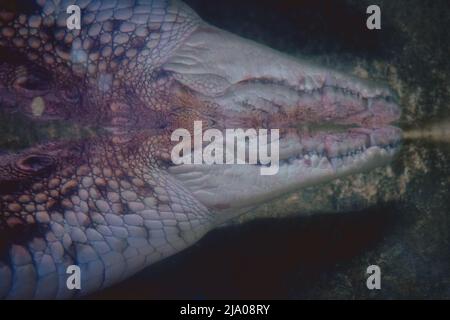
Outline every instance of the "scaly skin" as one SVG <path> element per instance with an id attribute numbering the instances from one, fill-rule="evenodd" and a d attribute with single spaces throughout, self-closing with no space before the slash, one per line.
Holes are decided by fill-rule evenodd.
<path id="1" fill-rule="evenodd" d="M 124 279 L 147 266 L 192 244 L 217 225 L 257 204 L 294 189 L 379 165 L 391 159 L 399 130 L 385 125 L 398 118 L 399 113 L 389 90 L 336 73 L 300 63 L 279 53 L 221 31 L 202 22 L 191 9 L 176 1 L 90 0 L 67 1 L 35 0 L 22 7 L 19 0 L 0 8 L 0 107 L 6 111 L 21 112 L 36 121 L 55 119 L 106 129 L 99 137 L 64 144 L 59 142 L 45 143 L 15 154 L 0 155 L 0 298 L 68 298 L 82 295 L 104 288 Z M 169 159 L 173 144 L 169 137 L 176 128 L 192 129 L 193 120 L 202 120 L 205 128 L 281 128 L 282 164 L 279 177 L 260 178 L 258 166 L 174 166 Z M 323 128 L 319 134 L 299 132 L 296 125 L 332 121 L 339 125 L 360 125 L 365 128 L 337 134 Z M 65 8 L 74 2 L 82 8 L 82 30 L 67 30 Z M 81 266 L 81 290 L 68 290 L 66 268 L 73 264 Z"/>

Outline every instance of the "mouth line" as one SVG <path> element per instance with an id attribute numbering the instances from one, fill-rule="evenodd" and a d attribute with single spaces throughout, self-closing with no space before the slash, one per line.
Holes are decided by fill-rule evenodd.
<path id="1" fill-rule="evenodd" d="M 251 105 L 246 101 L 246 108 L 250 107 L 253 112 L 258 114 L 258 110 L 262 111 L 259 118 L 265 128 L 280 128 L 281 131 L 294 132 L 298 140 L 284 153 L 280 150 L 279 166 L 300 165 L 312 168 L 318 167 L 331 168 L 335 171 L 354 162 L 370 162 L 375 158 L 383 160 L 392 158 L 400 148 L 401 140 L 401 130 L 395 126 L 400 116 L 400 110 L 398 106 L 398 99 L 388 87 L 368 86 L 369 82 L 360 82 L 328 75 L 320 79 L 316 78 L 307 85 L 302 84 L 294 85 L 286 81 L 268 77 L 247 79 L 238 83 L 239 88 L 270 88 L 276 92 L 291 92 L 297 100 L 291 104 L 274 101 L 268 101 L 268 105 L 273 107 L 258 108 L 256 103 Z M 337 141 L 333 147 L 327 147 L 327 141 Z M 280 147 L 287 136 L 280 135 Z M 276 91 L 281 87 L 286 91 Z M 356 138 L 351 134 L 357 134 Z"/>
<path id="2" fill-rule="evenodd" d="M 284 80 L 268 78 L 251 78 L 237 83 L 231 87 L 219 98 L 218 105 L 224 110 L 223 119 L 218 121 L 223 127 L 238 123 L 243 125 L 252 124 L 261 124 L 265 127 L 278 128 L 297 128 L 299 123 L 314 126 L 335 125 L 374 128 L 389 125 L 399 120 L 400 116 L 400 110 L 398 106 L 398 99 L 390 89 L 383 87 L 369 87 L 363 82 L 359 83 L 341 80 L 333 80 L 325 80 L 320 84 L 311 82 L 309 86 L 302 85 L 294 85 Z M 240 118 L 239 122 L 234 118 Z"/>
<path id="3" fill-rule="evenodd" d="M 295 85 L 285 80 L 281 79 L 268 77 L 252 78 L 246 79 L 238 82 L 235 86 L 258 85 L 271 85 L 284 87 L 303 95 L 312 95 L 315 93 L 323 93 L 325 90 L 330 89 L 335 90 L 346 95 L 349 95 L 362 100 L 376 99 L 379 98 L 386 100 L 386 102 L 398 102 L 398 99 L 390 89 L 382 87 L 374 88 L 358 88 L 356 84 L 348 81 L 341 81 L 344 83 L 339 85 L 338 81 L 330 76 L 326 76 L 324 80 L 315 82 L 311 81 L 304 84 L 300 83 Z M 357 80 L 361 81 L 363 80 L 359 79 Z"/>
<path id="4" fill-rule="evenodd" d="M 368 129 L 360 127 L 352 128 L 345 132 L 337 132 L 323 131 L 312 133 L 308 133 L 300 135 L 296 132 L 284 134 L 280 139 L 280 144 L 284 150 L 280 151 L 280 156 L 279 167 L 297 165 L 312 169 L 316 168 L 325 169 L 332 168 L 333 172 L 337 173 L 339 169 L 351 166 L 356 163 L 369 162 L 375 154 L 381 159 L 391 159 L 399 150 L 401 146 L 401 130 L 393 126 L 384 126 L 386 127 Z"/>
<path id="5" fill-rule="evenodd" d="M 315 167 L 324 168 L 331 166 L 335 172 L 344 165 L 350 165 L 355 161 L 363 159 L 374 152 L 378 152 L 381 156 L 388 157 L 393 157 L 398 151 L 401 145 L 400 141 L 396 141 L 385 145 L 362 146 L 358 148 L 346 150 L 333 156 L 329 155 L 325 152 L 313 151 L 308 151 L 295 154 L 283 159 L 280 159 L 279 166 L 287 166 L 297 164 L 301 164 L 306 167 L 317 168 Z"/>

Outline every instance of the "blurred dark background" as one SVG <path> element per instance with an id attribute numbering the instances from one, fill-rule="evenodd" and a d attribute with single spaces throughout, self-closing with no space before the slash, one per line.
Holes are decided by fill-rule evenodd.
<path id="1" fill-rule="evenodd" d="M 388 55 L 394 43 L 384 43 L 392 37 L 389 36 L 393 31 L 393 26 L 387 21 L 383 21 L 383 28 L 369 33 L 366 27 L 366 4 L 360 1 L 356 1 L 350 5 L 344 1 L 316 0 L 282 0 L 278 1 L 264 0 L 231 0 L 225 1 L 187 0 L 186 2 L 206 21 L 226 30 L 258 41 L 285 52 L 301 52 L 305 54 L 320 54 L 324 52 L 334 52 L 378 56 Z"/>

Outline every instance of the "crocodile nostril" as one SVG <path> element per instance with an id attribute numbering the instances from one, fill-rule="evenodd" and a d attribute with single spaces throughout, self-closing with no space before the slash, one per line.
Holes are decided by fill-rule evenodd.
<path id="1" fill-rule="evenodd" d="M 29 155 L 27 156 L 19 159 L 16 163 L 17 166 L 20 170 L 31 173 L 40 173 L 51 168 L 54 164 L 54 160 L 50 157 L 45 155 Z"/>

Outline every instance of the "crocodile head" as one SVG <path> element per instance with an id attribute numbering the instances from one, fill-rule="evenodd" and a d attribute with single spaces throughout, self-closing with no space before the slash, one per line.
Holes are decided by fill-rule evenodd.
<path id="1" fill-rule="evenodd" d="M 49 143 L 45 141 L 20 152 L 0 155 L 0 298 L 51 297 L 65 298 L 98 290 L 121 280 L 152 263 L 175 253 L 192 244 L 219 223 L 251 207 L 287 192 L 379 166 L 390 161 L 397 150 L 400 132 L 389 124 L 399 119 L 399 108 L 391 91 L 387 88 L 290 57 L 248 40 L 240 38 L 204 23 L 187 7 L 176 1 L 153 1 L 140 5 L 105 0 L 80 2 L 84 16 L 81 30 L 68 30 L 65 25 L 66 11 L 51 1 L 37 1 L 23 14 L 0 6 L 0 101 L 2 110 L 22 113 L 37 122 L 59 121 L 69 126 L 94 128 L 95 137 Z M 276 175 L 260 175 L 262 163 L 250 165 L 206 165 L 174 164 L 170 155 L 176 144 L 171 138 L 173 131 L 182 128 L 192 132 L 195 121 L 201 121 L 204 129 L 279 129 L 279 149 L 280 161 Z M 83 272 L 81 291 L 75 293 L 66 288 L 66 266 L 78 264 Z"/>
<path id="2" fill-rule="evenodd" d="M 395 155 L 400 139 L 400 130 L 389 124 L 399 119 L 400 112 L 395 95 L 387 87 L 330 70 L 293 58 L 258 44 L 209 26 L 197 29 L 168 60 L 163 67 L 174 80 L 171 90 L 177 114 L 192 113 L 188 121 L 174 122 L 182 127 L 192 129 L 192 120 L 203 120 L 204 126 L 211 127 L 224 131 L 229 128 L 279 129 L 279 167 L 276 174 L 260 175 L 261 162 L 254 165 L 199 165 L 183 164 L 171 167 L 169 171 L 186 185 L 200 201 L 209 207 L 222 212 L 231 212 L 266 201 L 279 195 L 302 187 L 327 181 L 345 175 L 364 171 L 387 163 Z"/>
<path id="3" fill-rule="evenodd" d="M 96 76 L 84 86 L 77 86 L 69 79 L 64 80 L 39 66 L 22 60 L 1 64 L 2 78 L 0 89 L 3 107 L 10 106 L 38 120 L 63 119 L 96 125 L 109 129 L 113 136 L 126 139 L 139 130 L 157 130 L 164 144 L 159 147 L 167 154 L 174 146 L 169 137 L 174 130 L 182 127 L 192 132 L 195 121 L 202 121 L 204 129 L 214 128 L 223 132 L 227 129 L 280 129 L 279 142 L 280 156 L 277 173 L 269 176 L 260 175 L 261 162 L 254 165 L 196 165 L 168 163 L 170 173 L 188 187 L 199 200 L 208 207 L 218 211 L 233 211 L 250 206 L 299 188 L 372 168 L 387 163 L 396 152 L 400 139 L 400 130 L 389 124 L 399 119 L 400 112 L 395 95 L 387 87 L 308 63 L 210 26 L 203 24 L 193 32 L 155 68 L 146 73 L 142 69 L 139 80 L 129 80 L 139 84 L 139 91 L 127 87 L 114 88 L 112 73 L 97 71 Z M 110 93 L 117 89 L 120 94 Z"/>

